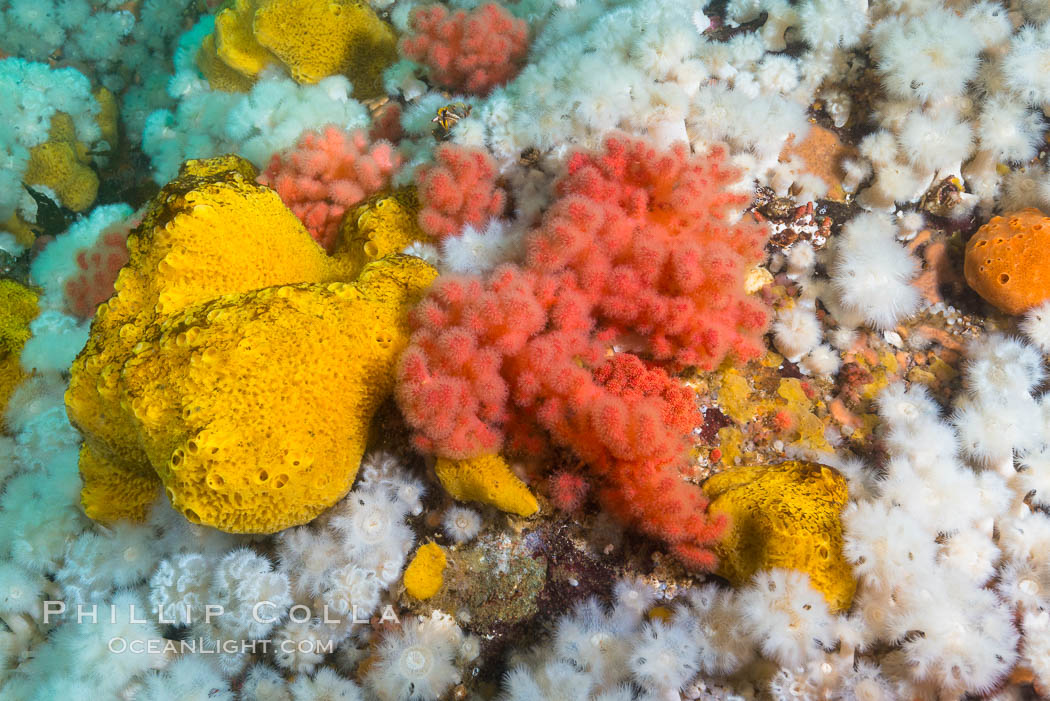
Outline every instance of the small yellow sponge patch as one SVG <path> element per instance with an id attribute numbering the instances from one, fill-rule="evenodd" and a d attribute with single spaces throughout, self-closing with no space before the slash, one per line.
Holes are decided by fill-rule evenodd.
<path id="1" fill-rule="evenodd" d="M 10 279 L 0 279 L 0 354 L 13 352 L 17 355 L 31 336 L 28 324 L 38 315 L 38 295 L 30 289 Z"/>
<path id="2" fill-rule="evenodd" d="M 31 247 L 36 238 L 36 234 L 28 223 L 23 220 L 17 212 L 6 221 L 0 223 L 0 230 L 12 234 L 19 245 L 26 247 Z"/>
<path id="3" fill-rule="evenodd" d="M 100 87 L 92 93 L 100 106 L 100 111 L 96 118 L 102 137 L 108 144 L 110 153 L 117 149 L 119 137 L 118 125 L 119 119 L 119 105 L 116 97 L 111 91 L 104 87 Z"/>
<path id="4" fill-rule="evenodd" d="M 755 573 L 774 568 L 796 569 L 807 573 L 813 586 L 825 596 L 833 612 L 849 609 L 856 585 L 850 566 L 843 554 L 843 531 L 840 515 L 848 500 L 846 479 L 831 467 L 805 461 L 788 461 L 779 465 L 735 467 L 710 477 L 702 486 L 711 500 L 709 509 L 712 515 L 722 513 L 728 516 L 731 524 L 726 536 L 714 547 L 719 559 L 718 573 L 737 586 L 747 584 Z"/>
<path id="5" fill-rule="evenodd" d="M 244 160 L 230 156 L 186 163 L 177 179 L 160 190 L 128 241 L 130 260 L 118 277 L 115 296 L 99 307 L 87 344 L 74 363 L 66 402 L 71 421 L 85 434 L 81 457 L 82 499 L 87 515 L 102 521 L 143 516 L 162 484 L 173 506 L 190 520 L 232 532 L 267 533 L 307 522 L 344 496 L 354 480 L 373 414 L 393 389 L 395 361 L 408 340 L 408 312 L 437 273 L 417 257 L 391 256 L 370 264 L 352 281 L 345 274 L 347 262 L 327 256 L 274 192 L 254 183 L 255 170 Z"/>
<path id="6" fill-rule="evenodd" d="M 368 263 L 394 253 L 398 253 L 415 242 L 431 243 L 431 238 L 422 231 L 417 220 L 420 207 L 415 188 L 406 188 L 390 193 L 382 193 L 371 198 L 354 209 L 345 216 L 340 228 L 340 250 L 346 249 L 346 254 L 353 264 L 352 271 L 360 270 Z"/>
<path id="7" fill-rule="evenodd" d="M 407 567 L 403 579 L 407 593 L 417 599 L 424 600 L 434 596 L 440 589 L 443 583 L 443 574 L 447 564 L 447 559 L 443 548 L 434 543 L 427 543 L 420 547 Z"/>
<path id="8" fill-rule="evenodd" d="M 99 179 L 94 170 L 89 166 L 90 160 L 87 146 L 76 140 L 75 130 L 72 118 L 64 113 L 56 113 L 51 122 L 49 140 L 32 148 L 23 180 L 29 186 L 45 186 L 54 191 L 61 205 L 73 211 L 84 211 L 95 201 L 99 187 Z"/>
<path id="9" fill-rule="evenodd" d="M 462 501 L 477 501 L 523 517 L 534 515 L 539 509 L 538 502 L 525 484 L 513 472 L 502 456 L 497 453 L 464 460 L 452 460 L 440 458 L 436 461 L 435 472 L 442 485 L 451 496 Z"/>
<path id="10" fill-rule="evenodd" d="M 392 27 L 377 16 L 368 3 L 357 0 L 265 0 L 256 12 L 254 26 L 256 39 L 285 63 L 294 79 L 301 83 L 314 84 L 328 76 L 340 73 L 347 75 L 354 86 L 354 95 L 359 99 L 371 98 L 383 94 L 381 75 L 383 70 L 397 60 L 397 39 Z"/>
<path id="11" fill-rule="evenodd" d="M 12 280 L 4 279 L 0 281 L 0 427 L 3 423 L 3 417 L 8 402 L 15 389 L 28 375 L 21 367 L 20 356 L 23 347 L 30 337 L 29 323 L 38 315 L 38 295 L 31 290 Z"/>

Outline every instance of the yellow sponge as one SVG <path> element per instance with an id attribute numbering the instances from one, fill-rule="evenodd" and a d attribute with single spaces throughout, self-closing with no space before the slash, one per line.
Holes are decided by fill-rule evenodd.
<path id="1" fill-rule="evenodd" d="M 196 64 L 213 89 L 228 92 L 248 92 L 254 83 L 253 78 L 247 77 L 241 72 L 232 67 L 228 61 L 221 60 L 216 51 L 216 39 L 214 34 L 205 37 L 196 56 Z"/>
<path id="2" fill-rule="evenodd" d="M 211 48 L 217 59 L 249 80 L 254 79 L 263 69 L 277 61 L 276 57 L 258 42 L 254 34 L 253 25 L 256 12 L 260 4 L 259 0 L 237 0 L 231 6 L 221 11 L 216 15 L 215 26 Z"/>
<path id="3" fill-rule="evenodd" d="M 266 67 L 282 62 L 297 83 L 314 84 L 331 75 L 345 74 L 353 84 L 355 99 L 369 99 L 383 95 L 381 73 L 397 59 L 397 38 L 392 27 L 378 16 L 367 3 L 360 0 L 237 0 L 217 14 L 214 32 L 203 43 L 196 62 L 214 88 L 230 91 L 246 89 Z"/>
<path id="4" fill-rule="evenodd" d="M 0 354 L 12 352 L 18 354 L 31 335 L 28 324 L 38 315 L 38 295 L 30 289 L 10 279 L 0 279 Z"/>
<path id="5" fill-rule="evenodd" d="M 90 161 L 87 146 L 77 141 L 72 117 L 64 113 L 56 113 L 51 122 L 49 140 L 32 148 L 23 181 L 29 186 L 38 185 L 46 186 L 55 192 L 61 205 L 73 211 L 84 211 L 93 203 L 97 195 L 99 180 L 94 170 L 88 165 Z"/>
<path id="6" fill-rule="evenodd" d="M 376 195 L 352 210 L 345 216 L 340 227 L 340 242 L 338 250 L 343 251 L 352 263 L 353 272 L 362 269 L 367 263 L 401 251 L 413 243 L 432 241 L 418 225 L 417 217 L 420 207 L 415 188 L 406 188 L 392 192 Z"/>
<path id="7" fill-rule="evenodd" d="M 100 112 L 96 119 L 100 129 L 102 137 L 108 144 L 110 153 L 114 152 L 118 147 L 119 135 L 118 129 L 119 113 L 119 106 L 115 95 L 105 87 L 99 87 L 93 94 L 100 106 Z"/>
<path id="8" fill-rule="evenodd" d="M 440 458 L 436 461 L 435 470 L 438 479 L 451 496 L 461 501 L 477 501 L 523 517 L 531 516 L 538 511 L 539 504 L 528 488 L 513 472 L 500 454 L 491 454 L 464 460 L 452 460 Z"/>
<path id="9" fill-rule="evenodd" d="M 30 225 L 21 218 L 18 213 L 14 213 L 6 222 L 0 222 L 0 231 L 5 231 L 12 234 L 19 245 L 26 247 L 31 247 L 36 238 L 36 234 Z"/>
<path id="10" fill-rule="evenodd" d="M 132 467 L 124 463 L 103 459 L 86 443 L 82 446 L 79 456 L 79 468 L 82 481 L 81 500 L 86 515 L 94 520 L 111 521 L 122 519 L 144 522 L 152 505 L 160 494 L 161 483 L 153 472 Z"/>
<path id="11" fill-rule="evenodd" d="M 443 573 L 448 562 L 444 550 L 435 543 L 427 543 L 419 548 L 405 571 L 403 579 L 407 593 L 417 599 L 424 600 L 434 596 L 440 589 L 443 583 Z"/>
<path id="12" fill-rule="evenodd" d="M 714 548 L 719 560 L 718 574 L 738 586 L 747 584 L 755 573 L 774 568 L 794 569 L 806 572 L 815 588 L 823 593 L 832 611 L 843 611 L 849 608 L 856 586 L 850 566 L 843 553 L 843 530 L 840 515 L 848 500 L 846 479 L 833 468 L 805 461 L 788 461 L 778 465 L 734 467 L 712 476 L 702 485 L 710 500 L 710 514 L 727 514 L 731 524 L 727 534 Z"/>
<path id="13" fill-rule="evenodd" d="M 174 507 L 190 520 L 231 532 L 268 533 L 310 521 L 347 493 L 356 475 L 372 416 L 393 389 L 395 364 L 408 339 L 408 312 L 436 276 L 436 270 L 415 257 L 394 255 L 367 265 L 354 280 L 346 275 L 346 262 L 326 256 L 274 191 L 254 183 L 255 169 L 238 157 L 232 156 L 185 163 L 178 179 L 162 188 L 128 241 L 130 260 L 118 277 L 115 296 L 98 308 L 87 344 L 74 363 L 66 403 L 70 418 L 86 440 L 81 456 L 82 498 L 87 513 L 95 519 L 141 518 L 162 485 Z"/>
<path id="14" fill-rule="evenodd" d="M 0 283 L 0 427 L 3 423 L 3 417 L 8 402 L 15 389 L 28 375 L 21 367 L 20 356 L 23 347 L 30 337 L 29 323 L 38 315 L 38 297 L 36 293 L 12 280 L 2 279 Z"/>
<path id="15" fill-rule="evenodd" d="M 285 63 L 294 79 L 301 83 L 314 84 L 328 76 L 341 73 L 347 75 L 354 86 L 354 96 L 360 100 L 383 95 L 381 75 L 383 70 L 397 60 L 397 38 L 391 26 L 378 17 L 368 4 L 359 0 L 264 0 L 255 15 L 254 28 L 256 40 Z"/>

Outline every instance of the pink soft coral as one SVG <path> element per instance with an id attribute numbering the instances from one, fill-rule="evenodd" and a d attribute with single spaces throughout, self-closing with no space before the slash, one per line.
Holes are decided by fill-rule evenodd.
<path id="1" fill-rule="evenodd" d="M 548 488 L 550 500 L 558 509 L 568 512 L 574 512 L 582 506 L 590 490 L 590 485 L 582 475 L 568 470 L 560 469 L 551 474 L 548 481 Z"/>
<path id="2" fill-rule="evenodd" d="M 422 168 L 417 172 L 416 179 L 422 208 L 417 219 L 423 231 L 436 238 L 459 234 L 465 225 L 479 225 L 502 214 L 506 199 L 505 193 L 497 184 L 496 164 L 485 150 L 443 143 L 436 151 L 434 163 Z"/>
<path id="3" fill-rule="evenodd" d="M 598 495 L 604 504 L 624 521 L 664 540 L 686 563 L 704 570 L 714 563 L 707 547 L 725 525 L 706 520 L 706 499 L 697 486 L 683 482 L 676 472 L 690 434 L 703 421 L 691 392 L 660 369 L 647 367 L 638 357 L 623 352 L 606 359 L 605 348 L 593 331 L 592 305 L 566 274 L 540 274 L 507 264 L 487 278 L 452 276 L 440 279 L 413 315 L 414 334 L 399 368 L 397 398 L 419 449 L 447 457 L 464 458 L 509 447 L 526 452 L 538 452 L 551 443 L 570 449 L 584 461 L 603 486 Z"/>
<path id="4" fill-rule="evenodd" d="M 725 165 L 724 151 L 717 148 L 704 158 L 692 158 L 682 142 L 661 153 L 644 140 L 612 135 L 601 153 L 578 152 L 569 158 L 567 175 L 557 184 L 558 199 L 546 215 L 540 229 L 529 241 L 529 266 L 544 272 L 567 271 L 593 300 L 599 324 L 614 331 L 641 334 L 655 358 L 712 370 L 729 352 L 743 361 L 758 356 L 768 319 L 766 307 L 745 294 L 743 283 L 746 272 L 761 260 L 767 232 L 749 219 L 733 220 L 732 215 L 747 205 L 748 198 L 725 189 L 739 176 Z"/>
<path id="5" fill-rule="evenodd" d="M 110 298 L 114 293 L 114 284 L 120 270 L 130 259 L 126 243 L 129 232 L 139 221 L 133 218 L 126 221 L 115 223 L 103 230 L 93 246 L 79 251 L 76 256 L 78 271 L 65 281 L 64 294 L 68 309 L 76 316 L 82 319 L 89 319 L 93 317 L 98 306 Z"/>
<path id="6" fill-rule="evenodd" d="M 359 130 L 349 133 L 330 125 L 321 132 L 306 132 L 293 149 L 274 155 L 266 171 L 260 175 L 259 181 L 275 189 L 283 201 L 302 221 L 316 241 L 330 253 L 335 246 L 340 222 L 347 209 L 386 187 L 403 160 L 398 152 L 388 141 L 370 142 L 366 132 Z"/>
<path id="7" fill-rule="evenodd" d="M 470 94 L 485 95 L 493 88 L 510 80 L 519 71 L 528 48 L 528 25 L 523 20 L 515 18 L 503 7 L 494 3 L 488 3 L 469 12 L 458 10 L 452 13 L 441 3 L 416 8 L 411 15 L 412 34 L 400 39 L 399 48 L 404 55 L 427 66 L 431 81 L 438 86 Z"/>
<path id="8" fill-rule="evenodd" d="M 761 257 L 766 233 L 760 226 L 731 218 L 747 199 L 725 191 L 738 175 L 724 166 L 724 153 L 718 149 L 703 157 L 691 157 L 683 145 L 661 153 L 642 141 L 616 135 L 607 139 L 603 153 L 575 153 L 557 189 L 558 198 L 528 240 L 527 266 L 504 265 L 488 276 L 446 276 L 439 279 L 413 314 L 413 336 L 399 368 L 397 398 L 420 450 L 459 459 L 502 449 L 536 453 L 551 444 L 572 450 L 598 480 L 598 497 L 608 510 L 649 534 L 662 538 L 683 561 L 701 570 L 714 565 L 708 546 L 725 528 L 725 520 L 708 520 L 704 492 L 681 478 L 679 470 L 693 431 L 702 423 L 692 392 L 662 370 L 629 353 L 613 353 L 609 344 L 626 335 L 653 356 L 680 365 L 715 366 L 728 354 L 744 360 L 759 353 L 768 310 L 743 292 L 744 275 Z"/>
<path id="9" fill-rule="evenodd" d="M 621 352 L 596 369 L 594 376 L 606 392 L 590 409 L 591 421 L 577 435 L 573 448 L 601 480 L 600 499 L 604 507 L 625 522 L 634 524 L 647 534 L 664 539 L 682 562 L 697 569 L 713 569 L 716 560 L 707 546 L 721 537 L 727 524 L 724 514 L 710 520 L 707 515 L 708 499 L 700 488 L 683 480 L 678 469 L 692 433 L 703 421 L 696 404 L 693 392 L 670 377 L 662 369 L 646 367 L 638 357 Z M 566 416 L 573 417 L 573 411 L 566 410 Z"/>
<path id="10" fill-rule="evenodd" d="M 507 264 L 485 279 L 475 276 L 441 276 L 412 315 L 414 334 L 401 362 L 398 395 L 404 415 L 416 431 L 414 439 L 419 450 L 459 459 L 500 450 L 508 427 L 520 434 L 514 438 L 527 444 L 534 425 L 525 420 L 533 413 L 528 412 L 512 427 L 516 407 L 536 408 L 537 401 L 546 400 L 551 382 L 568 391 L 578 383 L 591 383 L 589 371 L 571 361 L 582 354 L 597 363 L 602 349 L 589 338 L 588 304 L 580 303 L 580 295 L 552 276 L 540 276 Z M 546 366 L 544 373 L 535 374 L 536 363 Z"/>

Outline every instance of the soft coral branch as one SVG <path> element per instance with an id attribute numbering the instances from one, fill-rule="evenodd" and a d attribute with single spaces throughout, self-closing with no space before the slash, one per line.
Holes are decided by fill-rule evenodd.
<path id="1" fill-rule="evenodd" d="M 683 482 L 677 471 L 693 430 L 703 422 L 692 392 L 658 368 L 650 368 L 634 355 L 619 352 L 606 360 L 603 346 L 593 333 L 589 304 L 566 276 L 545 276 L 504 265 L 489 279 L 456 277 L 440 280 L 414 315 L 415 334 L 400 366 L 397 396 L 418 448 L 447 457 L 465 458 L 502 449 L 505 436 L 515 448 L 532 453 L 551 443 L 574 451 L 603 485 L 598 497 L 616 516 L 677 548 L 690 564 L 706 569 L 713 561 L 705 547 L 722 531 L 723 522 L 709 523 L 706 518 L 707 501 L 699 487 Z"/>
<path id="2" fill-rule="evenodd" d="M 127 238 L 130 231 L 138 223 L 138 219 L 134 217 L 128 220 L 116 223 L 103 230 L 93 246 L 81 250 L 76 254 L 77 272 L 65 282 L 64 295 L 69 309 L 76 316 L 82 319 L 89 319 L 93 317 L 98 306 L 110 298 L 114 293 L 114 286 L 120 270 L 128 261 Z"/>
<path id="3" fill-rule="evenodd" d="M 416 8 L 411 15 L 411 33 L 400 40 L 399 47 L 404 55 L 427 66 L 430 80 L 440 87 L 471 94 L 485 95 L 493 88 L 510 80 L 520 69 L 528 48 L 528 25 L 523 20 L 515 18 L 503 7 L 495 3 L 488 3 L 467 13 L 463 9 L 451 12 L 441 3 Z"/>
<path id="4" fill-rule="evenodd" d="M 644 140 L 615 136 L 608 138 L 601 153 L 579 152 L 569 158 L 568 173 L 557 185 L 559 197 L 545 217 L 541 228 L 529 241 L 529 263 L 535 270 L 570 272 L 595 303 L 599 323 L 615 331 L 642 334 L 655 358 L 712 369 L 730 352 L 744 361 L 758 356 L 769 317 L 765 306 L 745 294 L 743 283 L 746 272 L 762 259 L 766 231 L 747 219 L 734 220 L 734 214 L 747 205 L 747 198 L 726 190 L 739 176 L 726 166 L 724 150 L 714 149 L 706 158 L 692 158 L 683 143 L 661 152 Z"/>
<path id="5" fill-rule="evenodd" d="M 273 156 L 266 170 L 259 177 L 260 182 L 275 189 L 283 201 L 304 224 L 316 241 L 330 253 L 337 243 L 339 225 L 347 210 L 388 185 L 391 176 L 401 166 L 401 156 L 391 143 L 383 140 L 372 142 L 364 131 L 347 132 L 330 125 L 322 131 L 304 133 L 294 148 Z"/>
<path id="6" fill-rule="evenodd" d="M 438 239 L 457 234 L 467 225 L 479 225 L 502 214 L 506 200 L 505 191 L 497 185 L 496 164 L 485 150 L 445 143 L 436 150 L 434 163 L 421 168 L 415 176 L 422 206 L 418 216 L 418 222 L 425 233 Z"/>
<path id="7" fill-rule="evenodd" d="M 716 365 L 730 353 L 743 360 L 759 353 L 768 312 L 743 292 L 745 272 L 760 259 L 765 233 L 760 227 L 733 220 L 733 211 L 746 203 L 724 189 L 737 175 L 724 166 L 724 154 L 717 150 L 702 158 L 692 158 L 683 146 L 659 153 L 646 142 L 615 135 L 600 153 L 577 153 L 570 158 L 568 173 L 557 186 L 558 198 L 528 242 L 527 266 L 504 265 L 487 277 L 447 276 L 439 279 L 412 316 L 413 335 L 400 367 L 397 398 L 419 449 L 451 458 L 466 458 L 503 449 L 537 452 L 552 444 L 573 451 L 597 480 L 599 501 L 622 520 L 664 540 L 681 560 L 701 570 L 714 565 L 708 546 L 723 532 L 725 520 L 707 518 L 707 500 L 700 488 L 683 480 L 679 473 L 694 430 L 703 422 L 692 392 L 660 368 L 650 366 L 633 354 L 612 352 L 611 343 L 622 334 L 643 339 L 650 355 L 680 364 Z"/>

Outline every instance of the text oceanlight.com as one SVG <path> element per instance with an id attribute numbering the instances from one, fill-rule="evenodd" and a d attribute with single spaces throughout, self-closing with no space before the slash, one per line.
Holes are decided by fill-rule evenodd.
<path id="1" fill-rule="evenodd" d="M 127 652 L 134 654 L 266 654 L 272 649 L 285 654 L 326 654 L 334 652 L 334 640 L 286 640 L 274 641 L 269 639 L 255 640 L 206 640 L 201 638 L 184 640 L 154 639 L 127 639 L 120 636 L 109 639 L 108 648 L 111 653 L 118 654 Z"/>

